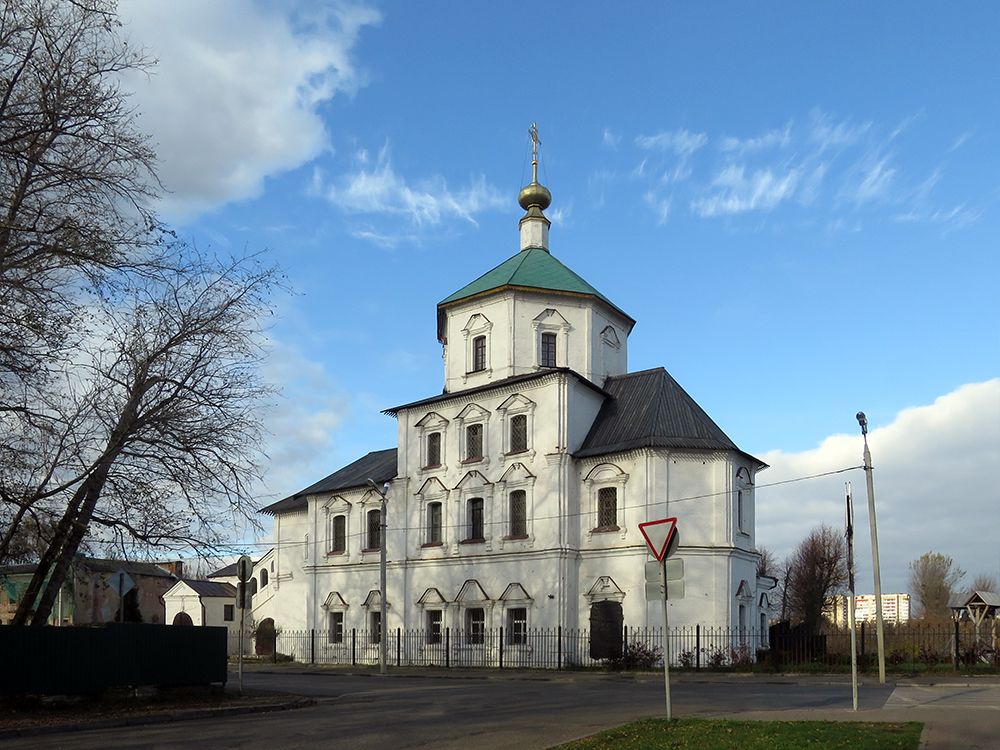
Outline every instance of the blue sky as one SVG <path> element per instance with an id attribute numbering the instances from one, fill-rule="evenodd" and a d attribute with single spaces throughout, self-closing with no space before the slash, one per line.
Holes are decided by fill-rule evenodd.
<path id="1" fill-rule="evenodd" d="M 906 562 L 930 548 L 950 554 L 971 573 L 1000 573 L 997 471 L 1000 466 L 1000 307 L 999 303 L 1000 145 L 1000 10 L 990 4 L 964 5 L 959 12 L 928 3 L 799 4 L 411 3 L 332 4 L 123 2 L 127 35 L 160 61 L 153 77 L 130 80 L 141 121 L 159 147 L 164 213 L 185 237 L 224 253 L 267 248 L 287 272 L 296 294 L 278 300 L 270 372 L 286 392 L 273 414 L 267 492 L 283 497 L 368 451 L 395 445 L 396 423 L 379 410 L 441 391 L 442 369 L 435 329 L 435 303 L 517 251 L 517 191 L 530 177 L 529 123 L 537 121 L 542 139 L 541 179 L 553 192 L 551 251 L 639 321 L 630 338 L 630 370 L 664 365 L 742 448 L 772 463 L 761 484 L 861 462 L 855 412 L 863 408 L 871 421 L 877 492 L 886 499 L 880 518 L 888 590 L 905 586 Z M 784 554 L 817 522 L 840 523 L 842 478 L 758 493 L 758 541 Z M 992 542 L 967 539 L 969 528 L 992 533 Z M 863 474 L 853 473 L 854 492 L 863 492 Z"/>

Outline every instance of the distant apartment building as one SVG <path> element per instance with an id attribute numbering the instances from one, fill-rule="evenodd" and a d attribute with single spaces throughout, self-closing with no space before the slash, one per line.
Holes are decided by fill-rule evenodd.
<path id="1" fill-rule="evenodd" d="M 910 595 L 904 593 L 882 594 L 882 606 L 884 622 L 896 624 L 907 622 L 910 618 Z M 823 611 L 824 616 L 839 627 L 847 627 L 848 621 L 848 597 L 844 595 L 838 595 L 830 599 Z M 855 595 L 855 618 L 857 622 L 868 621 L 876 621 L 876 597 L 872 594 Z"/>

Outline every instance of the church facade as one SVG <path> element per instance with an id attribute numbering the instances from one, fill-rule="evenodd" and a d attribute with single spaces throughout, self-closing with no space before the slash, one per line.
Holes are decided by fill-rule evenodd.
<path id="1" fill-rule="evenodd" d="M 754 524 L 754 483 L 763 463 L 739 449 L 664 368 L 628 372 L 628 338 L 636 321 L 549 252 L 548 190 L 537 182 L 537 160 L 532 181 L 521 193 L 520 251 L 437 305 L 437 335 L 444 351 L 444 392 L 385 410 L 398 421 L 398 447 L 371 453 L 261 511 L 274 517 L 275 547 L 255 565 L 254 620 L 272 618 L 279 628 L 328 630 L 330 643 L 349 630 L 376 630 L 380 624 L 379 558 L 381 487 L 387 487 L 387 628 L 422 631 L 433 641 L 446 627 L 472 635 L 501 626 L 516 636 L 532 628 L 587 628 L 594 609 L 617 611 L 624 624 L 645 628 L 663 625 L 662 598 L 646 594 L 644 567 L 650 557 L 638 524 L 676 515 L 684 570 L 685 598 L 669 602 L 671 626 L 696 625 L 755 630 L 767 623 L 766 581 L 757 581 Z"/>

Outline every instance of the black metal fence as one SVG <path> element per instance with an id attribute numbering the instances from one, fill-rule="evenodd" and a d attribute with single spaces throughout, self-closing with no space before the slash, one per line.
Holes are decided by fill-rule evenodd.
<path id="1" fill-rule="evenodd" d="M 614 643 L 596 648 L 590 630 L 558 628 L 511 631 L 504 628 L 470 631 L 448 628 L 438 631 L 395 629 L 387 633 L 387 664 L 400 667 L 465 667 L 563 669 L 605 667 L 629 669 L 663 667 L 664 629 L 624 627 Z M 699 670 L 770 668 L 774 669 L 847 667 L 850 663 L 850 632 L 834 629 L 817 636 L 778 625 L 763 631 L 698 626 L 670 629 L 666 639 L 671 666 Z M 886 659 L 890 667 L 902 668 L 935 665 L 1000 667 L 990 636 L 978 638 L 966 622 L 934 626 L 886 627 Z M 247 634 L 243 652 L 258 659 L 336 665 L 377 665 L 379 661 L 379 632 L 356 629 L 340 631 L 312 630 L 279 630 L 264 640 Z M 875 667 L 876 640 L 874 623 L 859 623 L 856 633 L 861 670 Z M 231 634 L 230 653 L 235 655 L 237 634 Z"/>
<path id="2" fill-rule="evenodd" d="M 0 627 L 0 653 L 4 657 L 0 693 L 13 694 L 80 694 L 97 693 L 114 687 L 169 686 L 225 683 L 227 678 L 226 629 L 210 627 L 181 627 L 147 624 L 111 624 L 97 627 Z"/>

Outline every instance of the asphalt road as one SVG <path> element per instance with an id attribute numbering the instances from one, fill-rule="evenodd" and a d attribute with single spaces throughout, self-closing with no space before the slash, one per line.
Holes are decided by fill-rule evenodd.
<path id="1" fill-rule="evenodd" d="M 289 674 L 248 673 L 244 678 L 247 687 L 312 696 L 318 703 L 300 710 L 109 730 L 96 730 L 0 742 L 4 748 L 184 748 L 326 748 L 469 748 L 544 748 L 637 718 L 664 715 L 663 678 L 607 675 L 554 675 L 496 679 L 455 677 L 353 676 L 328 672 Z M 760 678 L 673 683 L 672 690 L 674 715 L 729 715 L 747 712 L 787 712 L 789 716 L 827 718 L 832 711 L 846 719 L 851 700 L 849 685 L 768 680 Z M 911 688 L 917 693 L 894 693 L 891 686 L 865 686 L 861 693 L 864 712 L 880 711 L 889 701 L 914 702 L 968 700 L 974 691 Z M 996 704 L 1000 690 L 993 687 L 979 697 Z"/>

